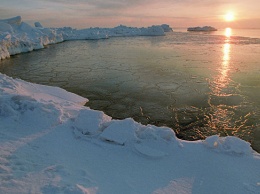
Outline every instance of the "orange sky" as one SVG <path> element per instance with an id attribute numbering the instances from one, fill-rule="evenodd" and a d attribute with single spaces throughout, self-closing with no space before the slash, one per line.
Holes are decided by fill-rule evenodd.
<path id="1" fill-rule="evenodd" d="M 159 24 L 166 23 L 173 27 L 185 27 L 210 25 L 219 28 L 229 27 L 238 28 L 260 28 L 260 0 L 254 0 L 245 1 L 237 0 L 186 0 L 128 0 L 54 0 L 1 0 L 0 9 L 0 18 L 3 19 L 14 16 L 21 15 L 24 21 L 28 21 L 32 23 L 39 20 L 45 27 L 56 27 L 69 26 L 78 28 L 93 27 L 113 27 L 122 24 L 130 26 L 148 26 L 154 24 Z M 235 20 L 231 22 L 226 22 L 223 17 L 228 11 L 232 11 L 235 16 Z"/>

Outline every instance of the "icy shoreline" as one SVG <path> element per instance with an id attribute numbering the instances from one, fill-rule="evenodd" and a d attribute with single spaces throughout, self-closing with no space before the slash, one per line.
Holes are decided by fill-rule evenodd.
<path id="1" fill-rule="evenodd" d="M 224 137 L 212 136 L 202 141 L 190 142 L 178 139 L 172 129 L 164 127 L 158 127 L 150 125 L 144 126 L 131 119 L 115 120 L 100 111 L 92 110 L 82 105 L 88 100 L 59 88 L 34 84 L 0 74 L 0 155 L 0 191 L 6 193 L 86 193 L 94 194 L 99 193 L 103 194 L 124 193 L 199 193 L 253 193 L 258 193 L 260 185 L 260 155 L 252 150 L 249 143 L 235 137 Z"/>
<path id="2" fill-rule="evenodd" d="M 0 73 L 0 175 L 0 193 L 86 193 L 91 194 L 140 193 L 144 194 L 173 193 L 258 193 L 260 186 L 260 155 L 253 150 L 247 142 L 235 137 L 224 137 L 212 136 L 200 141 L 190 142 L 178 139 L 172 129 L 166 127 L 146 126 L 136 122 L 130 118 L 122 120 L 115 120 L 100 111 L 96 111 L 83 106 L 88 100 L 75 94 L 66 91 L 60 88 L 29 83 L 18 79 L 14 79 Z M 38 48 L 45 40 L 47 44 L 62 40 L 59 35 L 51 32 L 49 37 L 38 39 L 30 39 L 22 33 L 8 39 L 6 45 L 10 46 L 10 51 L 24 51 L 34 45 Z M 2 28 L 12 30 L 8 25 Z M 11 44 L 8 40 L 16 40 Z M 11 20 L 15 22 L 19 18 Z M 18 41 L 17 37 L 24 41 Z"/>
<path id="3" fill-rule="evenodd" d="M 16 54 L 44 48 L 46 45 L 58 43 L 69 40 L 92 40 L 103 39 L 111 37 L 139 36 L 163 36 L 167 32 L 172 30 L 169 25 L 165 24 L 158 26 L 153 26 L 145 28 L 128 27 L 122 25 L 112 28 L 93 28 L 81 29 L 77 30 L 70 27 L 56 28 L 44 28 L 39 22 L 35 22 L 35 28 L 26 23 L 22 21 L 22 17 L 18 16 L 13 18 L 2 20 L 0 20 L 0 60 L 4 59 Z"/>

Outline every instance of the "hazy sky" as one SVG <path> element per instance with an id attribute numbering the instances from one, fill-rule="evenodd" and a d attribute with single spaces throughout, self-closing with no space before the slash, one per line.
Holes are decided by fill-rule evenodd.
<path id="1" fill-rule="evenodd" d="M 22 16 L 23 20 L 32 23 L 39 20 L 45 27 L 56 27 L 69 26 L 78 28 L 89 27 L 113 27 L 122 24 L 130 26 L 148 26 L 154 24 L 159 24 L 166 23 L 173 27 L 185 27 L 210 25 L 219 28 L 225 27 L 248 28 L 260 28 L 260 0 L 249 0 L 245 1 L 239 0 L 0 0 L 0 19 L 3 19 L 19 15 Z M 235 16 L 235 20 L 231 22 L 227 22 L 222 18 L 228 11 L 232 11 Z"/>

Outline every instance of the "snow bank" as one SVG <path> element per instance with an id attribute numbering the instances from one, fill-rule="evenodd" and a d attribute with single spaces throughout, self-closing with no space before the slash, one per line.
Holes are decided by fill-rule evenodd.
<path id="1" fill-rule="evenodd" d="M 165 35 L 165 32 L 169 31 L 170 27 L 164 24 L 165 25 L 157 26 L 153 26 L 145 28 L 129 27 L 122 25 L 112 28 L 98 28 L 100 27 L 93 28 L 81 29 L 79 30 L 68 27 L 61 28 L 55 29 L 64 36 L 64 40 L 72 40 L 93 39 L 105 39 L 111 37 L 116 37 L 137 36 L 161 36 Z"/>
<path id="2" fill-rule="evenodd" d="M 131 119 L 115 120 L 100 111 L 92 110 L 82 105 L 88 100 L 59 88 L 34 84 L 0 74 L 0 179 L 0 192 L 5 193 L 90 193 L 108 194 L 121 193 L 140 193 L 144 194 L 153 193 L 226 193 L 258 193 L 260 188 L 260 155 L 253 151 L 248 143 L 235 137 L 221 137 L 215 136 L 209 137 L 204 141 L 189 142 L 177 139 L 172 129 L 165 127 L 158 127 L 150 125 L 145 126 Z"/>
<path id="3" fill-rule="evenodd" d="M 45 45 L 50 44 L 61 42 L 63 41 L 62 35 L 57 33 L 56 30 L 51 29 L 37 28 L 33 27 L 26 23 L 22 21 L 20 16 L 4 20 L 0 20 L 0 59 L 4 59 L 16 54 L 24 52 L 28 52 L 34 50 L 44 48 Z"/>
<path id="4" fill-rule="evenodd" d="M 129 27 L 122 25 L 121 25 L 111 29 L 106 29 L 109 36 L 111 37 L 134 36 L 160 36 L 164 35 L 164 28 L 161 26 L 152 26 L 147 28 L 143 28 Z"/>
<path id="5" fill-rule="evenodd" d="M 12 55 L 24 52 L 28 52 L 34 50 L 44 48 L 45 45 L 57 43 L 68 40 L 99 39 L 103 39 L 116 36 L 160 36 L 171 29 L 168 25 L 164 24 L 160 26 L 153 26 L 146 28 L 136 28 L 123 26 L 121 25 L 117 27 L 113 28 L 95 28 L 81 29 L 79 30 L 68 27 L 60 28 L 44 28 L 39 22 L 35 22 L 35 28 L 26 23 L 22 21 L 22 17 L 18 16 L 13 18 L 2 20 L 0 20 L 0 60 L 3 59 L 8 58 Z"/>

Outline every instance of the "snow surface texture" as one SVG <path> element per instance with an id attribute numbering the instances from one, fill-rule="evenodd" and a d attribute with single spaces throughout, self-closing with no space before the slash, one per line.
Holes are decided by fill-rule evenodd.
<path id="1" fill-rule="evenodd" d="M 132 194 L 199 193 L 234 193 L 238 194 L 259 193 L 260 189 L 260 155 L 252 150 L 249 143 L 235 137 L 224 137 L 212 136 L 203 141 L 190 142 L 177 139 L 173 130 L 165 127 L 158 127 L 150 125 L 144 126 L 130 119 L 120 120 L 115 120 L 99 111 L 92 110 L 82 105 L 88 100 L 59 88 L 34 84 L 0 74 L 0 193 L 10 194 L 16 193 L 25 194 L 30 193 L 113 194 L 117 193 Z"/>
<path id="2" fill-rule="evenodd" d="M 212 136 L 203 141 L 190 142 L 177 139 L 172 129 L 164 127 L 158 127 L 150 125 L 145 126 L 136 122 L 131 119 L 115 120 L 99 111 L 92 110 L 82 105 L 88 100 L 59 88 L 34 84 L 0 74 L 0 189 L 0 193 L 10 194 L 17 193 L 23 194 L 32 193 L 118 194 L 139 194 L 210 193 L 260 193 L 260 155 L 251 149 L 250 144 L 235 137 L 224 137 Z M 2 59 L 16 53 L 23 52 L 43 47 L 43 45 L 70 39 L 93 37 L 103 38 L 108 36 L 141 35 L 137 29 L 120 26 L 109 30 L 96 28 L 76 31 L 70 28 L 62 28 L 56 29 L 42 28 L 41 24 L 37 23 L 32 27 L 21 21 L 21 17 L 1 21 L 1 52 Z M 143 35 L 153 35 L 163 32 L 155 27 L 145 29 Z"/>
<path id="3" fill-rule="evenodd" d="M 78 30 L 70 27 L 58 28 L 44 28 L 39 22 L 35 22 L 35 28 L 26 23 L 22 21 L 21 17 L 18 16 L 13 18 L 2 20 L 0 20 L 0 60 L 10 57 L 10 55 L 13 55 L 24 52 L 28 52 L 34 50 L 44 48 L 45 45 L 57 43 L 68 40 L 96 39 L 102 39 L 117 36 L 159 36 L 163 35 L 167 32 L 173 30 L 166 24 L 159 26 L 153 26 L 146 28 L 142 28 L 128 27 L 121 25 L 117 27 L 113 28 L 91 28 Z"/>

